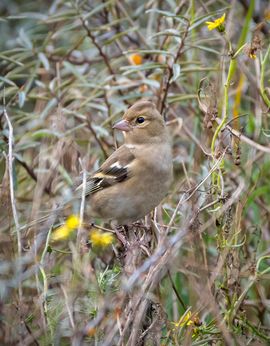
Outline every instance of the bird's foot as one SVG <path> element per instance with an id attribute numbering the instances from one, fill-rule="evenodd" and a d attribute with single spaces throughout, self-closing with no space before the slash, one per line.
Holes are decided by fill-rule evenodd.
<path id="1" fill-rule="evenodd" d="M 131 225 L 131 226 L 136 228 L 138 229 L 142 229 L 146 231 L 149 231 L 150 227 L 150 226 L 145 225 L 142 221 L 135 221 L 137 222 L 133 222 Z"/>

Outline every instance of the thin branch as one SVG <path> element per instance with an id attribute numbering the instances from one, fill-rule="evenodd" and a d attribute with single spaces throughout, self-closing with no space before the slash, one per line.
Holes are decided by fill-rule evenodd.
<path id="1" fill-rule="evenodd" d="M 86 186 L 87 172 L 85 168 L 85 166 L 82 162 L 79 158 L 81 166 L 83 170 L 82 192 L 81 196 L 80 213 L 80 222 L 77 235 L 77 247 L 79 248 L 81 244 L 84 247 L 85 244 L 82 244 L 83 238 L 84 229 L 83 226 L 83 221 L 85 208 L 86 190 Z"/>
<path id="2" fill-rule="evenodd" d="M 187 26 L 184 32 L 178 49 L 173 61 L 173 62 L 174 63 L 169 66 L 168 67 L 169 73 L 168 71 L 167 81 L 164 87 L 163 88 L 163 96 L 161 101 L 160 112 L 162 115 L 165 108 L 166 101 L 169 89 L 169 87 L 171 83 L 171 79 L 173 76 L 173 64 L 175 64 L 179 58 L 182 52 L 185 42 L 185 40 L 187 37 L 190 24 L 189 20 L 187 20 Z"/>
<path id="3" fill-rule="evenodd" d="M 22 243 L 21 239 L 20 226 L 17 213 L 15 195 L 14 191 L 13 170 L 13 128 L 10 120 L 4 104 L 4 108 L 3 113 L 8 125 L 9 130 L 8 141 L 8 162 L 7 160 L 9 175 L 10 197 L 12 209 L 13 217 L 15 225 L 17 238 L 17 244 L 19 261 L 18 270 L 20 274 L 21 267 L 20 260 L 22 253 Z M 19 288 L 19 298 L 21 301 L 22 295 L 22 288 L 20 283 Z"/>
<path id="4" fill-rule="evenodd" d="M 102 142 L 98 137 L 96 133 L 91 124 L 91 122 L 88 117 L 87 120 L 87 124 L 89 129 L 93 135 L 95 139 L 102 151 L 105 158 L 106 159 L 107 159 L 109 155 L 108 154 Z"/>
<path id="5" fill-rule="evenodd" d="M 242 134 L 238 131 L 234 129 L 227 125 L 225 125 L 225 129 L 226 128 L 235 136 L 241 139 L 241 141 L 242 141 L 258 150 L 266 153 L 270 153 L 270 147 L 264 146 L 256 142 Z M 218 117 L 214 120 L 219 124 L 221 123 L 221 121 Z"/>
<path id="6" fill-rule="evenodd" d="M 17 162 L 23 167 L 32 179 L 36 182 L 37 182 L 37 177 L 35 173 L 28 165 L 25 161 L 23 161 L 17 157 L 15 157 L 16 161 Z M 44 192 L 45 190 L 46 194 L 51 195 L 51 192 L 49 188 L 47 187 L 45 187 Z"/>

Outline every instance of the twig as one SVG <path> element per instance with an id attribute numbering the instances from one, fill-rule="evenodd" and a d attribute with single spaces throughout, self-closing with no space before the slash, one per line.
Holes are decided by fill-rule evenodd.
<path id="1" fill-rule="evenodd" d="M 65 300 L 65 304 L 67 309 L 68 314 L 71 326 L 74 332 L 75 328 L 75 325 L 73 317 L 69 304 L 68 300 L 68 296 L 66 290 L 62 284 L 61 287 L 60 285 L 62 291 L 64 295 Z"/>
<path id="2" fill-rule="evenodd" d="M 21 239 L 20 226 L 17 213 L 15 195 L 14 191 L 13 170 L 13 128 L 4 104 L 4 108 L 3 112 L 7 122 L 9 130 L 8 141 L 8 163 L 7 161 L 8 167 L 9 175 L 10 197 L 11 203 L 14 222 L 15 224 L 17 238 L 18 258 L 19 258 L 18 265 L 18 272 L 20 275 L 21 267 L 21 263 L 20 259 L 22 254 L 22 246 Z M 22 289 L 21 282 L 18 287 L 19 296 L 19 300 L 21 300 L 22 296 Z"/>
<path id="3" fill-rule="evenodd" d="M 225 148 L 224 152 L 221 154 L 219 158 L 215 163 L 207 175 L 193 190 L 186 199 L 183 199 L 183 197 L 179 200 L 178 204 L 176 207 L 169 223 L 168 226 L 167 232 L 169 232 L 169 231 L 178 212 L 181 205 L 188 201 L 194 194 L 204 183 L 219 166 L 219 165 L 223 158 L 227 150 L 227 148 Z"/>
<path id="4" fill-rule="evenodd" d="M 167 81 L 164 87 L 163 88 L 163 95 L 160 108 L 160 112 L 162 115 L 165 107 L 165 106 L 169 88 L 173 74 L 173 63 L 174 64 L 176 63 L 180 56 L 182 51 L 182 49 L 184 46 L 186 37 L 187 37 L 190 24 L 189 20 L 186 19 L 187 23 L 187 26 L 185 30 L 182 39 L 181 37 L 181 42 L 178 49 L 171 66 L 168 66 L 169 72 L 167 77 Z"/>
<path id="5" fill-rule="evenodd" d="M 91 124 L 90 120 L 87 117 L 87 124 L 89 129 L 93 135 L 96 141 L 100 147 L 102 151 L 105 158 L 105 160 L 109 156 L 102 142 L 98 137 L 96 133 Z"/>
<path id="6" fill-rule="evenodd" d="M 185 311 L 187 310 L 187 308 L 183 300 L 178 292 L 173 280 L 169 269 L 168 272 L 168 276 L 172 286 L 174 292 L 180 303 Z"/>
<path id="7" fill-rule="evenodd" d="M 87 172 L 81 160 L 79 158 L 81 166 L 83 170 L 82 191 L 81 197 L 80 214 L 80 224 L 78 229 L 77 238 L 77 247 L 79 247 L 81 243 L 83 234 L 83 222 L 85 206 L 86 190 L 86 186 Z"/>
<path id="8" fill-rule="evenodd" d="M 234 129 L 227 125 L 225 127 L 235 136 L 241 139 L 241 141 L 242 141 L 258 150 L 266 153 L 270 153 L 270 147 L 267 147 L 260 144 L 254 141 L 242 134 L 238 131 Z M 217 118 L 214 120 L 219 124 L 221 123 L 221 119 Z"/>
<path id="9" fill-rule="evenodd" d="M 186 133 L 195 143 L 203 152 L 205 155 L 210 156 L 211 156 L 211 153 L 206 151 L 206 150 L 200 142 L 188 128 L 183 122 L 182 126 L 185 133 L 186 131 Z"/>
<path id="10" fill-rule="evenodd" d="M 36 182 L 37 182 L 37 177 L 35 173 L 28 165 L 25 161 L 23 161 L 17 157 L 15 157 L 16 161 L 23 167 L 32 179 Z M 49 188 L 46 186 L 44 190 L 46 193 L 47 194 L 51 196 L 51 192 Z"/>

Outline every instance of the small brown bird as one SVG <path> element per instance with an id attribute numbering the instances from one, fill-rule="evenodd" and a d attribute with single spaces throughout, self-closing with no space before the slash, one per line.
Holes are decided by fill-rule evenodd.
<path id="1" fill-rule="evenodd" d="M 89 215 L 106 220 L 115 221 L 119 224 L 126 224 L 138 220 L 146 215 L 157 206 L 166 195 L 172 180 L 172 157 L 170 140 L 164 119 L 158 111 L 153 103 L 149 101 L 142 100 L 137 102 L 127 110 L 123 117 L 123 119 L 115 124 L 114 128 L 125 132 L 125 143 L 121 146 L 103 163 L 98 171 L 92 176 L 87 179 L 86 185 L 87 209 L 89 205 Z M 76 193 L 81 193 L 82 185 L 76 188 Z"/>

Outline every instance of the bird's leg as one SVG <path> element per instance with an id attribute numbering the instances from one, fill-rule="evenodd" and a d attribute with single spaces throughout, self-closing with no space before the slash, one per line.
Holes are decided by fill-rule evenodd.
<path id="1" fill-rule="evenodd" d="M 132 223 L 131 225 L 137 229 L 142 229 L 146 231 L 149 231 L 151 227 L 152 226 L 148 225 L 148 223 L 142 221 L 144 220 L 139 220 L 137 221 Z"/>

